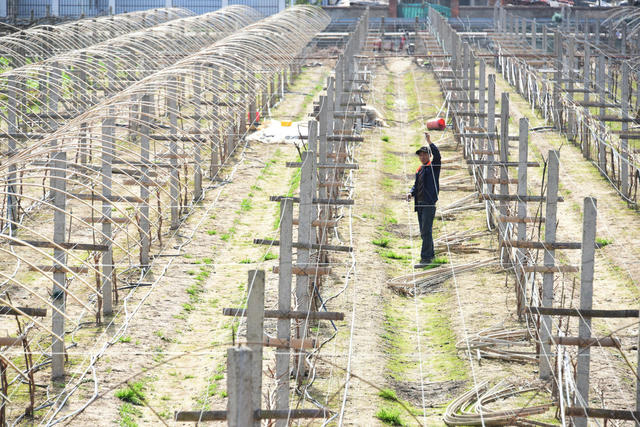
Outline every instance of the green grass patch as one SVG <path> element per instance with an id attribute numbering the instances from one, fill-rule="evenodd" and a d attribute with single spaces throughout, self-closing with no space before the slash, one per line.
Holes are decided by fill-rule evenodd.
<path id="1" fill-rule="evenodd" d="M 384 94 L 383 99 L 385 108 L 386 118 L 388 120 L 394 120 L 395 116 L 394 114 L 395 100 L 396 95 L 395 90 L 395 84 L 393 74 L 389 72 L 389 80 L 384 90 Z"/>
<path id="2" fill-rule="evenodd" d="M 436 268 L 442 265 L 447 264 L 448 264 L 448 259 L 445 257 L 435 257 L 431 262 L 431 263 L 424 267 L 422 268 L 426 270 Z"/>
<path id="3" fill-rule="evenodd" d="M 121 427 L 137 427 L 138 425 L 134 418 L 142 416 L 142 412 L 137 408 L 133 406 L 129 403 L 125 403 L 120 406 L 118 411 L 120 418 L 118 422 Z"/>
<path id="4" fill-rule="evenodd" d="M 397 401 L 399 400 L 395 391 L 391 389 L 383 389 L 378 393 L 378 397 L 379 396 L 386 400 Z"/>
<path id="5" fill-rule="evenodd" d="M 273 260 L 278 258 L 278 255 L 275 254 L 269 251 L 261 257 L 261 260 L 264 261 Z"/>
<path id="6" fill-rule="evenodd" d="M 376 239 L 372 241 L 373 244 L 380 247 L 386 248 L 389 246 L 390 240 L 389 238 L 381 237 L 383 238 Z"/>
<path id="7" fill-rule="evenodd" d="M 144 385 L 143 381 L 136 381 L 138 382 L 129 383 L 127 388 L 117 390 L 115 393 L 115 397 L 116 397 L 123 401 L 131 404 L 141 406 L 146 399 L 144 392 Z"/>
<path id="8" fill-rule="evenodd" d="M 215 230 L 207 230 L 207 234 L 210 235 L 216 235 L 217 233 L 217 231 Z"/>
<path id="9" fill-rule="evenodd" d="M 241 260 L 240 259 L 239 263 L 244 264 L 251 264 L 252 262 L 253 261 L 249 258 L 245 258 Z"/>
<path id="10" fill-rule="evenodd" d="M 381 138 L 381 140 L 384 142 L 388 142 L 386 143 L 390 142 L 390 137 L 387 135 L 383 135 Z"/>
<path id="11" fill-rule="evenodd" d="M 613 241 L 612 239 L 602 238 L 596 238 L 595 240 L 598 248 L 602 248 L 613 243 Z"/>
<path id="12" fill-rule="evenodd" d="M 435 373 L 431 380 L 435 381 L 454 380 L 466 380 L 468 376 L 468 364 L 458 356 L 456 346 L 457 338 L 452 325 L 450 316 L 446 309 L 449 295 L 446 291 L 427 295 L 420 298 L 422 327 L 422 333 L 429 344 L 431 357 L 429 364 L 429 371 Z"/>
<path id="13" fill-rule="evenodd" d="M 390 173 L 397 173 L 402 171 L 402 167 L 401 160 L 398 156 L 394 154 L 389 152 L 385 152 L 383 156 L 383 171 Z"/>
<path id="14" fill-rule="evenodd" d="M 400 411 L 398 409 L 384 408 L 380 408 L 376 414 L 376 417 L 386 424 L 394 426 L 405 426 L 406 424 L 402 420 L 400 415 Z"/>
<path id="15" fill-rule="evenodd" d="M 382 257 L 395 260 L 405 260 L 411 258 L 407 255 L 402 255 L 390 250 L 385 250 L 387 251 L 380 251 L 379 253 Z"/>
<path id="16" fill-rule="evenodd" d="M 247 198 L 246 198 L 241 201 L 241 203 L 240 208 L 241 212 L 247 212 L 251 210 L 252 208 L 252 203 L 251 199 Z"/>
<path id="17" fill-rule="evenodd" d="M 130 343 L 131 341 L 131 337 L 129 336 L 124 336 L 126 337 L 121 337 L 117 340 L 121 343 Z"/>

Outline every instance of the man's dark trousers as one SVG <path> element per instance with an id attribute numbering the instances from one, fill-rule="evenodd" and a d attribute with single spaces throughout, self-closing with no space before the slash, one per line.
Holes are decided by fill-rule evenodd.
<path id="1" fill-rule="evenodd" d="M 432 233 L 433 223 L 436 211 L 436 205 L 432 205 L 430 206 L 423 206 L 415 208 L 417 211 L 419 224 L 422 241 L 421 254 L 421 261 L 430 262 L 432 261 L 435 255 L 434 250 L 433 238 Z"/>

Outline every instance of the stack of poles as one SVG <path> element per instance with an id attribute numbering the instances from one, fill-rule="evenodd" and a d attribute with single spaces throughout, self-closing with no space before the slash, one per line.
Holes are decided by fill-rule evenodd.
<path id="1" fill-rule="evenodd" d="M 636 113 L 640 107 L 640 71 L 632 62 L 633 54 L 627 52 L 638 47 L 627 38 L 626 24 L 621 23 L 619 28 L 612 26 L 603 36 L 599 21 L 577 21 L 571 33 L 564 26 L 551 27 L 518 16 L 501 8 L 496 10 L 494 21 L 496 31 L 492 36 L 498 48 L 496 65 L 506 80 L 536 109 L 572 142 L 579 146 L 584 157 L 593 162 L 608 179 L 624 200 L 637 206 L 640 177 L 640 163 L 630 141 L 640 140 L 640 133 L 630 130 L 630 125 L 636 122 Z M 616 31 L 621 31 L 622 38 L 619 49 L 615 47 Z M 610 124 L 620 123 L 620 130 L 613 130 Z"/>
<path id="2" fill-rule="evenodd" d="M 589 197 L 584 199 L 582 242 L 560 242 L 556 241 L 557 205 L 563 198 L 558 196 L 559 172 L 559 151 L 549 150 L 546 162 L 546 189 L 537 190 L 542 196 L 530 196 L 527 181 L 528 168 L 541 166 L 536 162 L 528 161 L 529 124 L 526 118 L 520 119 L 518 135 L 509 136 L 509 93 L 501 93 L 500 118 L 500 131 L 496 133 L 495 88 L 495 75 L 485 76 L 486 64 L 440 14 L 430 9 L 431 35 L 426 34 L 424 43 L 435 56 L 445 58 L 441 63 L 432 61 L 434 72 L 447 101 L 455 135 L 476 185 L 480 200 L 487 201 L 487 226 L 498 231 L 500 257 L 503 267 L 514 270 L 518 317 L 534 327 L 540 378 L 551 383 L 564 415 L 572 416 L 575 425 L 586 426 L 587 417 L 607 417 L 637 421 L 640 414 L 640 381 L 636 381 L 636 411 L 604 410 L 589 408 L 590 347 L 615 347 L 620 345 L 619 340 L 609 337 L 592 337 L 591 317 L 638 317 L 638 310 L 592 310 L 596 222 L 596 199 Z M 554 308 L 554 281 L 556 273 L 580 273 L 580 309 Z M 553 316 L 579 316 L 578 337 L 563 337 Z M 582 250 L 581 266 L 556 265 L 556 250 Z M 577 363 L 574 374 L 566 362 L 566 346 L 577 346 Z M 575 391 L 572 402 L 564 402 L 560 394 L 575 375 Z M 536 228 L 541 221 L 545 224 L 544 241 L 530 239 L 534 230 L 527 230 L 527 223 Z M 528 202 L 534 202 L 545 207 L 545 216 L 527 216 L 529 211 Z M 518 141 L 518 160 L 509 160 L 509 141 Z M 536 250 L 543 250 L 543 265 L 535 265 Z M 536 285 L 536 274 L 542 274 L 542 289 Z M 517 174 L 509 173 L 509 168 L 517 168 Z M 515 193 L 510 192 L 513 184 L 517 186 Z M 478 74 L 474 71 L 478 63 Z"/>

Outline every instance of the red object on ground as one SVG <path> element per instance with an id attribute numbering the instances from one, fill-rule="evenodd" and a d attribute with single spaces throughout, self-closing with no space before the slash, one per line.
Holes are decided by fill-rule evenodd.
<path id="1" fill-rule="evenodd" d="M 258 110 L 255 114 L 255 121 L 253 121 L 251 117 L 251 113 L 249 111 L 248 116 L 248 122 L 251 123 L 259 123 L 260 119 L 260 113 Z"/>
<path id="2" fill-rule="evenodd" d="M 437 119 L 432 119 L 428 121 L 427 122 L 427 129 L 430 130 L 438 130 L 443 131 L 446 127 L 446 123 L 444 119 L 442 118 L 435 118 Z"/>

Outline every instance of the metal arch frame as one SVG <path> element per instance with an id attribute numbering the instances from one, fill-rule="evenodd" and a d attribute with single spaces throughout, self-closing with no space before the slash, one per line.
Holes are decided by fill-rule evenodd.
<path id="1" fill-rule="evenodd" d="M 268 91 L 269 85 L 287 69 L 315 34 L 329 23 L 329 17 L 321 9 L 307 6 L 296 6 L 251 25 L 168 67 L 147 76 L 97 104 L 65 123 L 50 126 L 50 131 L 39 140 L 27 140 L 24 146 L 0 164 L 0 180 L 8 184 L 20 174 L 19 182 L 13 182 L 22 192 L 5 186 L 1 196 L 13 195 L 36 204 L 40 219 L 59 211 L 66 218 L 64 235 L 68 241 L 66 226 L 70 220 L 82 226 L 82 230 L 69 230 L 69 236 L 97 236 L 111 248 L 119 248 L 121 253 L 109 266 L 132 266 L 130 259 L 140 251 L 141 239 L 135 236 L 142 231 L 150 237 L 168 217 L 166 208 L 161 212 L 151 207 L 151 192 L 144 181 L 156 179 L 161 170 L 169 172 L 169 182 L 158 188 L 157 199 L 162 204 L 177 203 L 180 211 L 191 207 L 183 205 L 183 190 L 186 199 L 196 200 L 195 179 L 176 180 L 176 172 L 186 170 L 188 175 L 202 173 L 208 161 L 199 156 L 208 154 L 212 159 L 221 147 L 225 137 L 236 140 L 248 130 L 236 127 L 247 116 L 247 97 Z M 66 254 L 63 261 L 48 252 L 36 248 L 36 259 L 16 247 L 10 251 L 0 246 L 2 256 L 11 257 L 53 282 L 50 272 L 37 267 L 39 262 L 68 266 L 67 257 L 76 261 L 103 282 L 109 279 L 109 270 L 96 269 L 90 260 L 73 254 L 51 238 L 51 231 L 27 217 L 16 222 L 17 235 L 3 240 L 14 240 L 29 246 L 24 236 L 36 236 Z M 85 274 L 72 272 L 65 284 L 76 278 L 84 284 L 78 297 L 87 301 L 83 306 L 87 312 L 97 312 L 91 297 L 99 294 Z M 130 219 L 139 217 L 146 206 L 149 225 L 145 231 L 134 221 L 121 226 L 110 218 L 112 208 Z M 71 160 L 63 160 L 58 154 L 75 155 L 89 147 L 91 154 L 89 162 L 77 165 Z M 103 218 L 106 208 L 110 225 L 116 224 L 115 229 L 101 227 L 101 223 L 83 220 L 82 216 Z M 54 172 L 64 172 L 55 179 L 66 184 L 63 190 L 42 180 Z M 130 198 L 114 201 L 99 194 L 107 185 L 109 193 Z M 0 279 L 16 284 L 16 275 L 0 270 Z M 123 183 L 111 176 L 114 166 L 123 170 Z M 51 197 L 62 193 L 66 198 L 63 209 Z M 136 189 L 147 192 L 147 198 L 134 199 Z M 141 141 L 146 138 L 148 157 L 145 161 Z M 62 71 L 57 65 L 48 69 L 47 73 Z M 41 72 L 41 64 L 30 68 L 32 72 Z M 18 301 L 30 300 L 27 296 L 14 297 Z M 62 59 L 58 57 L 46 63 L 56 64 Z M 47 329 L 58 341 L 60 335 Z M 43 190 L 44 198 L 38 197 L 37 190 Z M 216 105 L 221 99 L 226 105 Z M 94 201 L 86 202 L 87 195 Z M 256 109 L 260 106 L 254 98 Z"/>
<path id="2" fill-rule="evenodd" d="M 260 16 L 252 9 L 242 6 L 231 6 L 208 14 L 179 19 L 103 42 L 94 46 L 54 57 L 39 63 L 26 66 L 0 74 L 0 86 L 8 90 L 10 84 L 14 85 L 15 96 L 0 102 L 0 109 L 12 114 L 14 122 L 28 122 L 28 116 L 33 112 L 29 100 L 34 97 L 44 105 L 51 96 L 47 92 L 53 88 L 60 95 L 67 91 L 77 94 L 66 106 L 66 115 L 78 116 L 95 104 L 113 95 L 102 91 L 106 86 L 94 88 L 89 83 L 108 81 L 108 91 L 116 94 L 132 84 L 129 71 L 119 80 L 118 70 L 133 70 L 143 78 L 155 72 L 162 64 L 154 55 L 172 55 L 177 52 L 184 56 L 193 53 L 234 32 L 237 27 L 243 27 L 257 20 Z M 16 129 L 8 137 L 16 147 L 21 147 L 21 140 L 28 139 L 30 133 L 49 133 L 67 121 L 56 109 L 47 110 L 48 120 L 43 120 L 40 125 L 26 132 Z M 39 89 L 29 88 L 25 82 Z M 190 32 L 186 33 L 184 28 L 189 28 Z M 57 106 L 60 100 L 55 100 Z"/>
<path id="3" fill-rule="evenodd" d="M 2 37 L 0 37 L 0 54 L 10 56 L 15 60 L 11 67 L 20 67 L 36 60 L 43 60 L 55 55 L 69 51 L 84 48 L 117 36 L 175 19 L 194 15 L 189 10 L 177 8 L 168 8 L 134 12 L 113 16 L 94 18 L 88 18 L 54 26 L 48 25 L 40 25 Z"/>

